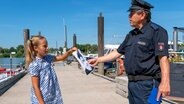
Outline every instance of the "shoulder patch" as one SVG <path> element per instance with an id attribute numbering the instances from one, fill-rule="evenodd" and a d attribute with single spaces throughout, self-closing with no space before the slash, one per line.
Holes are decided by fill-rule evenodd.
<path id="1" fill-rule="evenodd" d="M 153 22 L 151 25 L 151 27 L 155 30 L 157 30 L 159 28 L 158 25 L 154 24 Z"/>

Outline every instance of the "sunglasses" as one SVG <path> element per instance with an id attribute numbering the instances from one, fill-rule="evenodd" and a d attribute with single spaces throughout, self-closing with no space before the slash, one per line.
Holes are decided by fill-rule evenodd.
<path id="1" fill-rule="evenodd" d="M 130 11 L 129 17 L 130 16 L 132 16 L 134 14 L 140 14 L 144 12 L 143 10 L 134 10 Z"/>

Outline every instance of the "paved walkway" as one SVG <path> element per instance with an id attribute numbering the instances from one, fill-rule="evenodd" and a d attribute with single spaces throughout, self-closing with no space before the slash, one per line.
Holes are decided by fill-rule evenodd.
<path id="1" fill-rule="evenodd" d="M 60 85 L 62 92 L 64 103 L 65 104 L 128 104 L 128 100 L 119 95 L 115 93 L 115 83 L 112 82 L 108 80 L 96 76 L 92 74 L 86 75 L 79 69 L 77 69 L 77 64 L 68 65 L 64 66 L 62 64 L 58 63 L 55 66 L 56 71 Z M 30 77 L 31 76 L 27 75 L 26 76 L 16 83 L 16 84 L 0 97 L 0 104 L 30 104 L 30 90 L 31 82 Z"/>

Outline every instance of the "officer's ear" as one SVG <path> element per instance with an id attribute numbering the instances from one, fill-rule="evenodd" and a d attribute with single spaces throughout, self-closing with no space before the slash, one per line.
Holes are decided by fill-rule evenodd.
<path id="1" fill-rule="evenodd" d="M 146 13 L 143 11 L 142 10 L 139 14 L 142 21 L 143 20 L 146 18 Z"/>

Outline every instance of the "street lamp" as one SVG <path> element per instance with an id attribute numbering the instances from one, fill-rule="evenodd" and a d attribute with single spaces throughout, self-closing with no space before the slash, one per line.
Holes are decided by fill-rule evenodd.
<path id="1" fill-rule="evenodd" d="M 12 75 L 12 55 L 15 55 L 17 53 L 15 52 L 11 52 L 10 55 L 10 72 L 11 70 L 10 75 Z"/>

